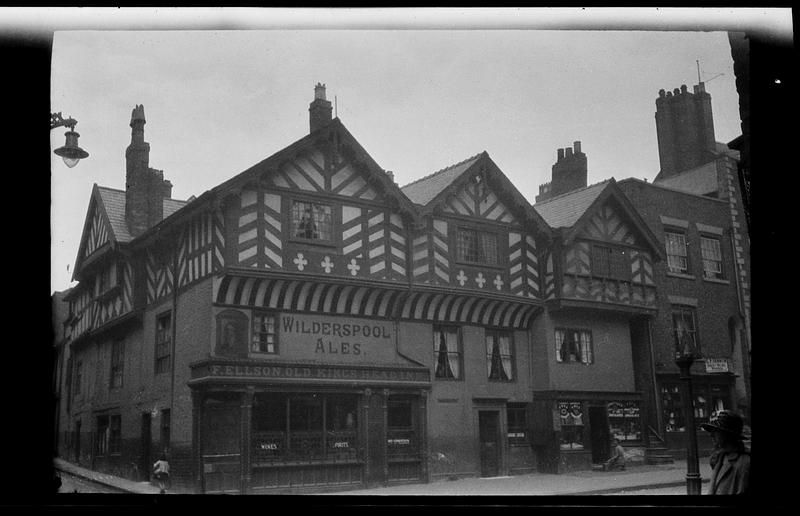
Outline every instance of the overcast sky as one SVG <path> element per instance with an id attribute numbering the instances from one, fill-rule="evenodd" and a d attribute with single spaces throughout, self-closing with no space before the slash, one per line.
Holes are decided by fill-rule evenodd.
<path id="1" fill-rule="evenodd" d="M 117 189 L 125 188 L 125 150 L 130 141 L 130 116 L 134 105 L 143 103 L 146 115 L 145 140 L 151 144 L 150 167 L 162 170 L 173 185 L 173 198 L 184 200 L 204 192 L 308 134 L 308 109 L 317 82 L 323 82 L 342 122 L 382 168 L 392 171 L 401 186 L 485 150 L 522 193 L 533 203 L 539 184 L 549 181 L 557 150 L 580 140 L 588 159 L 589 185 L 611 177 L 653 179 L 659 170 L 654 112 L 659 89 L 672 89 L 698 83 L 697 61 L 711 99 L 717 141 L 728 142 L 741 133 L 730 46 L 726 32 L 525 30 L 270 30 L 56 31 L 53 42 L 50 110 L 77 119 L 81 145 L 91 156 L 69 170 L 57 156 L 52 156 L 52 290 L 68 289 L 93 183 Z M 64 129 L 51 130 L 52 149 L 64 145 Z"/>

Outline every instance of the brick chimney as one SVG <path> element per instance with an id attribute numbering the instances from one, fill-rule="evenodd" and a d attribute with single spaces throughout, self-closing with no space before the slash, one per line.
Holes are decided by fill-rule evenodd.
<path id="1" fill-rule="evenodd" d="M 699 82 L 690 94 L 686 85 L 682 85 L 680 89 L 676 88 L 671 92 L 659 91 L 659 96 L 656 100 L 656 114 L 655 112 L 659 156 L 661 169 L 656 181 L 699 166 L 714 160 L 716 153 L 716 146 L 711 106 L 711 96 L 705 91 L 704 82 Z"/>
<path id="2" fill-rule="evenodd" d="M 132 112 L 130 126 L 132 128 L 130 144 L 126 150 L 126 198 L 125 215 L 131 235 L 135 238 L 163 219 L 163 199 L 171 197 L 172 183 L 163 179 L 163 171 L 149 168 L 149 156 L 150 148 L 149 143 L 144 141 L 144 126 L 146 122 L 143 105 L 136 105 Z"/>
<path id="3" fill-rule="evenodd" d="M 315 87 L 315 97 L 309 108 L 310 118 L 310 132 L 314 132 L 332 122 L 332 107 L 330 101 L 326 101 L 326 88 L 324 84 L 318 83 Z"/>
<path id="4" fill-rule="evenodd" d="M 588 172 L 586 155 L 581 150 L 581 141 L 575 141 L 572 147 L 563 148 L 557 150 L 557 161 L 552 167 L 552 177 L 551 182 L 540 185 L 540 193 L 535 197 L 535 202 L 540 202 L 565 193 L 582 188 L 587 187 L 587 176 Z"/>

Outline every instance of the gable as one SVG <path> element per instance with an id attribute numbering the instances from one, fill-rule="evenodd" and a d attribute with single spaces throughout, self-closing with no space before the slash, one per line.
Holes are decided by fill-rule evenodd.
<path id="1" fill-rule="evenodd" d="M 482 182 L 468 181 L 460 189 L 445 199 L 442 208 L 442 212 L 453 214 L 480 218 L 496 222 L 516 224 L 517 220 L 506 206 L 498 197 L 496 193 L 487 185 Z"/>
<path id="2" fill-rule="evenodd" d="M 87 258 L 104 245 L 110 241 L 108 223 L 104 215 L 95 201 L 91 209 L 89 232 L 84 234 L 85 244 L 83 258 Z"/>
<path id="3" fill-rule="evenodd" d="M 601 240 L 614 243 L 621 243 L 631 245 L 638 245 L 639 243 L 630 224 L 624 220 L 624 216 L 608 202 L 597 210 L 585 224 L 577 234 L 578 237 L 589 238 L 596 240 Z"/>

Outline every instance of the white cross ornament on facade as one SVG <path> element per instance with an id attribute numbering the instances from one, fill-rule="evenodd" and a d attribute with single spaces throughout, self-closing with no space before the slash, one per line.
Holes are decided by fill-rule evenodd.
<path id="1" fill-rule="evenodd" d="M 465 274 L 463 270 L 459 270 L 459 274 L 456 278 L 461 286 L 463 287 L 468 278 Z"/>
<path id="2" fill-rule="evenodd" d="M 358 271 L 359 271 L 360 267 L 356 262 L 356 258 L 353 258 L 347 266 L 347 267 L 350 271 L 353 276 L 357 275 Z"/>
<path id="3" fill-rule="evenodd" d="M 324 269 L 326 274 L 329 274 L 332 269 L 333 269 L 334 265 L 334 263 L 330 261 L 329 255 L 328 257 L 327 254 L 324 258 L 323 262 L 320 263 L 320 266 Z"/>
<path id="4" fill-rule="evenodd" d="M 308 262 L 304 257 L 303 253 L 298 253 L 297 256 L 292 262 L 296 264 L 299 271 L 303 271 L 305 266 Z"/>
<path id="5" fill-rule="evenodd" d="M 498 274 L 493 282 L 496 287 L 497 290 L 501 290 L 502 286 L 504 283 L 502 280 L 501 276 Z"/>
<path id="6" fill-rule="evenodd" d="M 486 281 L 486 279 L 484 278 L 482 273 L 478 273 L 478 275 L 475 280 L 475 281 L 479 286 L 479 288 L 483 288 L 484 284 Z"/>

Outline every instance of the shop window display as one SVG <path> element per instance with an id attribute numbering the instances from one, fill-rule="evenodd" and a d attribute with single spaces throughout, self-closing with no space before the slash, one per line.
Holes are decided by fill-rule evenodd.
<path id="1" fill-rule="evenodd" d="M 637 402 L 610 402 L 608 405 L 608 419 L 612 438 L 614 438 L 621 442 L 634 441 L 640 441 L 642 438 L 642 432 L 639 405 Z"/>
<path id="2" fill-rule="evenodd" d="M 683 410 L 683 406 L 680 387 L 677 383 L 672 384 L 665 384 L 661 387 L 662 403 L 662 407 L 666 430 L 668 432 L 682 432 L 686 431 Z"/>
<path id="3" fill-rule="evenodd" d="M 560 439 L 560 448 L 563 450 L 583 450 L 585 441 L 585 428 L 584 421 L 582 417 L 582 406 L 581 402 L 559 402 L 559 414 L 561 426 Z"/>

